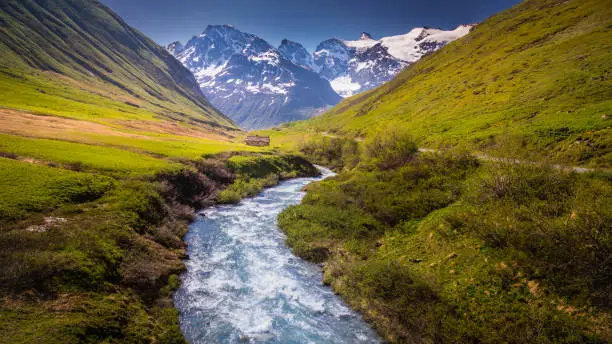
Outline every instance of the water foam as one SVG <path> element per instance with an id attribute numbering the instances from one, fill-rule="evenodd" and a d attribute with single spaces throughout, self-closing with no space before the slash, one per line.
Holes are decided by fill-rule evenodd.
<path id="1" fill-rule="evenodd" d="M 321 272 L 319 268 L 294 256 L 284 242 L 286 237 L 277 227 L 276 216 L 289 205 L 298 204 L 304 195 L 300 190 L 307 184 L 321 178 L 301 178 L 284 182 L 251 199 L 243 200 L 239 205 L 214 207 L 204 211 L 192 225 L 186 238 L 189 245 L 189 259 L 186 263 L 187 271 L 182 277 L 182 286 L 174 296 L 181 315 L 181 326 L 188 342 L 195 343 L 378 343 L 379 339 L 372 330 L 329 289 L 321 284 Z M 323 178 L 332 174 L 325 171 Z"/>

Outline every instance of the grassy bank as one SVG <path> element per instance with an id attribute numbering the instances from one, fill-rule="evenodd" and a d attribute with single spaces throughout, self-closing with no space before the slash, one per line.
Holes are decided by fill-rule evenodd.
<path id="1" fill-rule="evenodd" d="M 287 208 L 278 219 L 296 255 L 324 265 L 324 281 L 356 309 L 389 341 L 400 343 L 601 343 L 611 340 L 610 311 L 611 298 L 609 257 L 612 252 L 611 217 L 612 191 L 610 174 L 578 174 L 543 166 L 508 162 L 483 163 L 465 153 L 418 153 L 410 135 L 391 130 L 369 138 L 362 144 L 345 138 L 326 138 L 303 144 L 301 149 L 314 161 L 331 164 L 340 172 L 338 176 L 310 186 L 301 205 Z"/>
<path id="2" fill-rule="evenodd" d="M 182 239 L 195 210 L 218 202 L 236 201 L 284 178 L 317 174 L 317 170 L 303 158 L 287 155 L 280 156 L 261 153 L 227 153 L 191 159 L 171 158 L 157 158 L 108 147 L 56 141 L 38 145 L 29 145 L 30 139 L 7 136 L 0 146 L 3 156 L 0 160 L 0 255 L 3 267 L 0 272 L 0 343 L 67 343 L 84 342 L 133 343 L 184 343 L 178 324 L 178 316 L 171 299 L 172 292 L 178 287 L 178 275 L 184 270 L 185 244 Z M 59 150 L 56 145 L 70 145 Z"/>

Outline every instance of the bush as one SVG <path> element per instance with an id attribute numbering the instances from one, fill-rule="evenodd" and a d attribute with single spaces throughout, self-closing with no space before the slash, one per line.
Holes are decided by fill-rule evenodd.
<path id="1" fill-rule="evenodd" d="M 377 134 L 367 139 L 364 145 L 364 154 L 366 158 L 379 168 L 384 170 L 394 168 L 402 165 L 408 162 L 418 150 L 417 146 L 410 135 L 406 132 L 400 129 L 388 128 L 377 133 Z"/>
<path id="2" fill-rule="evenodd" d="M 346 137 L 337 137 L 317 136 L 303 143 L 299 146 L 299 150 L 312 161 L 320 165 L 322 165 L 332 169 L 342 169 L 344 165 L 343 156 L 346 150 L 347 155 L 353 150 L 354 140 Z"/>
<path id="3" fill-rule="evenodd" d="M 362 312 L 388 341 L 401 343 L 442 342 L 455 343 L 561 343 L 598 342 L 597 337 L 608 329 L 597 329 L 607 318 L 598 311 L 608 309 L 611 293 L 609 280 L 612 273 L 608 260 L 611 255 L 612 189 L 608 175 L 579 175 L 534 165 L 501 164 L 497 162 L 481 167 L 476 159 L 464 154 L 425 154 L 405 155 L 393 153 L 385 156 L 386 144 L 381 137 L 369 148 L 364 148 L 364 159 L 353 169 L 308 187 L 308 193 L 299 206 L 289 207 L 279 215 L 279 225 L 287 234 L 287 242 L 297 255 L 316 262 L 325 261 L 324 281 Z"/>
<path id="4" fill-rule="evenodd" d="M 397 308 L 405 307 L 414 302 L 425 302 L 429 300 L 435 300 L 437 297 L 434 291 L 423 282 L 417 282 L 407 267 L 397 262 L 391 261 L 373 261 L 362 265 L 355 269 L 351 273 L 351 280 L 356 281 L 359 290 L 362 295 L 372 298 L 378 298 L 395 303 Z"/>

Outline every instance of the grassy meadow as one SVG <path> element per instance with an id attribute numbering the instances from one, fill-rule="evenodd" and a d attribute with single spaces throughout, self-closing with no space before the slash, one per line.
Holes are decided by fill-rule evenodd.
<path id="1" fill-rule="evenodd" d="M 0 4 L 0 209 L 0 343 L 184 343 L 171 297 L 179 283 L 178 276 L 184 269 L 185 245 L 182 239 L 195 210 L 219 202 L 234 202 L 286 177 L 316 174 L 316 169 L 302 158 L 286 155 L 270 155 L 273 149 L 248 147 L 242 143 L 245 134 L 230 120 L 211 106 L 202 95 L 193 76 L 163 48 L 129 26 L 100 2 L 68 0 L 55 1 L 9 0 Z"/>

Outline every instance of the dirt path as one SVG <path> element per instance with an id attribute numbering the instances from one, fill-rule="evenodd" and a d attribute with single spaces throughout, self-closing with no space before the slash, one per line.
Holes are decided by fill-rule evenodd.
<path id="1" fill-rule="evenodd" d="M 538 162 L 526 161 L 518 159 L 494 157 L 482 154 L 473 154 L 476 158 L 482 161 L 503 163 L 504 162 L 509 163 L 531 165 L 545 165 Z M 562 170 L 568 170 L 573 171 L 579 173 L 585 173 L 599 171 L 607 171 L 604 169 L 597 169 L 589 168 L 574 166 L 567 166 L 558 164 L 554 164 L 550 166 L 555 169 Z M 439 150 L 423 148 L 419 148 L 419 152 L 434 153 L 442 152 Z"/>
<path id="2" fill-rule="evenodd" d="M 476 158 L 482 161 L 491 162 L 507 162 L 519 164 L 540 165 L 545 165 L 538 162 L 526 161 L 518 159 L 506 158 L 494 157 L 482 154 L 473 154 Z M 557 164 L 552 165 L 552 167 L 559 170 L 568 170 L 573 171 L 579 173 L 584 173 L 600 171 L 608 171 L 608 169 L 598 169 L 588 168 L 576 166 L 566 166 Z M 425 148 L 419 148 L 418 151 L 425 153 L 437 153 L 441 152 L 440 150 Z M 334 138 L 338 138 L 338 136 L 327 132 L 322 132 L 323 136 Z M 364 138 L 356 138 L 355 141 L 362 142 Z"/>

